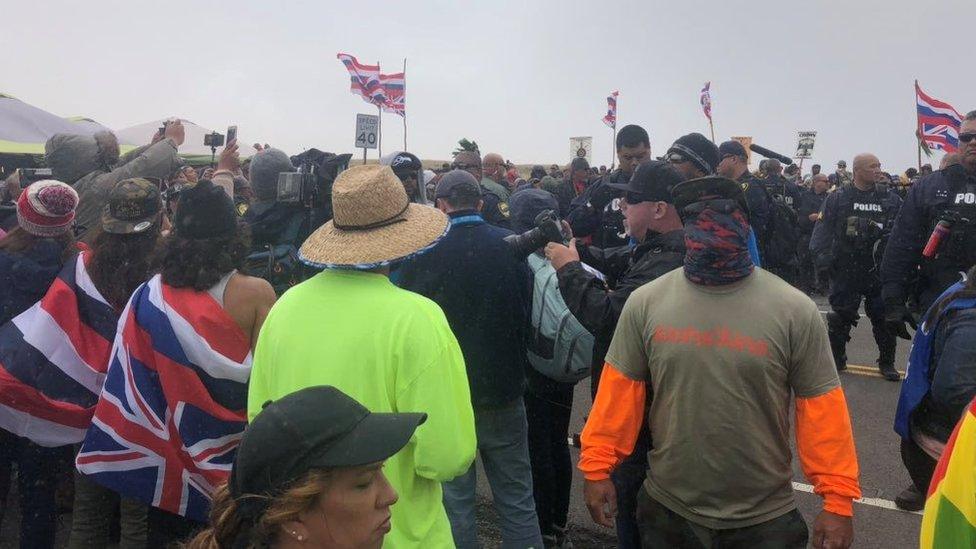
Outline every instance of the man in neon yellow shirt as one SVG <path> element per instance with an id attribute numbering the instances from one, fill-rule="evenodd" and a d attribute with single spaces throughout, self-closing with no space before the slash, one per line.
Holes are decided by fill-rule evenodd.
<path id="1" fill-rule="evenodd" d="M 248 395 L 248 417 L 253 418 L 265 403 L 309 386 L 332 385 L 378 413 L 426 412 L 429 418 L 403 450 L 386 461 L 384 471 L 401 498 L 392 508 L 392 530 L 383 543 L 388 547 L 440 548 L 454 546 L 450 526 L 442 502 L 441 483 L 463 474 L 473 462 L 476 442 L 468 382 L 462 353 L 441 309 L 427 298 L 395 287 L 388 279 L 389 265 L 427 250 L 448 232 L 448 217 L 434 208 L 411 203 L 391 168 L 383 166 L 356 166 L 340 174 L 333 188 L 334 218 L 311 235 L 299 251 L 303 262 L 326 270 L 285 293 L 268 315 L 257 344 Z"/>

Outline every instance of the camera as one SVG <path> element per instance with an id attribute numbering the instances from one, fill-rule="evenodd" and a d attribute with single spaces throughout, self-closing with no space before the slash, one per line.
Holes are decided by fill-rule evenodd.
<path id="1" fill-rule="evenodd" d="M 527 257 L 550 242 L 567 243 L 566 238 L 563 234 L 560 220 L 553 210 L 544 210 L 538 214 L 534 221 L 535 227 L 521 234 L 510 235 L 504 239 L 511 247 L 516 256 L 522 259 Z"/>
<path id="2" fill-rule="evenodd" d="M 204 146 L 213 148 L 220 147 L 224 145 L 224 135 L 220 134 L 216 132 L 213 132 L 204 136 Z"/>
<path id="3" fill-rule="evenodd" d="M 51 169 L 47 168 L 21 168 L 18 170 L 19 174 L 20 185 L 22 189 L 26 189 L 31 184 L 35 182 L 47 179 L 52 179 L 53 173 Z"/>

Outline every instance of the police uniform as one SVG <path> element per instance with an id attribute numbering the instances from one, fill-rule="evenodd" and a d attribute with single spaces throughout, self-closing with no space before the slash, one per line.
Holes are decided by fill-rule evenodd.
<path id="1" fill-rule="evenodd" d="M 881 297 L 881 283 L 877 269 L 891 224 L 900 206 L 900 199 L 885 186 L 876 184 L 871 190 L 861 190 L 851 184 L 827 196 L 822 209 L 821 218 L 814 227 L 810 247 L 819 265 L 829 266 L 831 287 L 829 299 L 832 311 L 827 317 L 829 339 L 838 370 L 846 368 L 846 345 L 850 338 L 850 330 L 858 322 L 858 311 L 862 297 L 865 301 L 865 310 L 872 324 L 872 331 L 879 350 L 878 366 L 887 379 L 898 380 L 898 375 L 894 368 L 896 339 L 884 324 L 884 306 Z"/>
<path id="2" fill-rule="evenodd" d="M 626 184 L 632 175 L 618 170 L 591 183 L 585 191 L 572 201 L 566 220 L 571 225 L 574 235 L 578 237 L 591 237 L 591 242 L 595 247 L 606 249 L 628 244 L 629 240 L 623 223 L 624 218 L 619 206 L 620 200 L 619 193 L 606 184 Z"/>
<path id="3" fill-rule="evenodd" d="M 481 214 L 485 221 L 492 225 L 508 229 L 510 228 L 510 213 L 508 204 L 508 200 L 510 193 L 501 185 L 486 177 L 482 179 L 480 184 L 482 193 L 483 206 Z"/>
<path id="4" fill-rule="evenodd" d="M 819 290 L 826 287 L 825 281 L 820 280 L 820 271 L 815 268 L 813 257 L 810 251 L 810 243 L 815 222 L 810 220 L 810 215 L 820 213 L 828 193 L 817 194 L 811 189 L 802 193 L 797 208 L 797 212 L 799 231 L 799 239 L 797 250 L 799 266 L 798 281 L 800 288 L 806 291 Z"/>
<path id="5" fill-rule="evenodd" d="M 881 269 L 884 302 L 889 315 L 905 309 L 905 303 L 912 297 L 917 298 L 918 312 L 923 314 L 940 294 L 976 263 L 976 173 L 967 172 L 963 166 L 955 165 L 923 177 L 910 186 L 903 206 L 896 219 Z M 931 258 L 922 258 L 922 252 L 935 227 L 944 218 L 951 224 L 950 231 Z"/>
<path id="6" fill-rule="evenodd" d="M 761 181 L 770 199 L 770 217 L 777 216 L 776 220 L 770 222 L 764 244 L 763 267 L 789 283 L 795 285 L 797 265 L 797 247 L 799 239 L 796 211 L 802 192 L 798 186 L 781 175 L 772 175 Z M 789 207 L 789 215 L 775 210 L 780 204 Z"/>
<path id="7" fill-rule="evenodd" d="M 749 221 L 755 235 L 759 249 L 763 251 L 767 240 L 767 227 L 770 215 L 771 199 L 764 187 L 763 182 L 746 170 L 737 180 L 742 187 L 749 210 Z"/>

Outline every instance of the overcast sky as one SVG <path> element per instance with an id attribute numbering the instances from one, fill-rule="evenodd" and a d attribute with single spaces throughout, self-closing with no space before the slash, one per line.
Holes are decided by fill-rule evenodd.
<path id="1" fill-rule="evenodd" d="M 218 130 L 236 122 L 245 138 L 268 142 L 293 155 L 310 146 L 337 152 L 353 152 L 355 113 L 375 113 L 375 109 L 349 92 L 349 76 L 335 55 L 341 51 L 381 65 L 384 72 L 398 72 L 407 57 L 408 148 L 423 158 L 448 159 L 459 137 L 477 140 L 483 152 L 496 151 L 518 163 L 568 162 L 570 136 L 594 136 L 595 164 L 610 163 L 611 130 L 601 123 L 609 91 L 620 90 L 618 126 L 634 122 L 649 130 L 653 153 L 660 156 L 676 137 L 694 130 L 708 135 L 708 125 L 697 102 L 703 82 L 711 80 L 716 141 L 735 135 L 752 135 L 758 144 L 792 155 L 798 130 L 818 130 L 814 159 L 830 170 L 837 159 L 868 151 L 878 154 L 886 170 L 899 172 L 916 163 L 914 79 L 931 95 L 954 105 L 961 112 L 976 108 L 976 71 L 972 70 L 969 26 L 976 15 L 974 0 L 791 2 L 768 0 L 603 2 L 507 0 L 476 2 L 220 2 L 79 2 L 60 0 L 4 2 L 0 35 L 0 91 L 62 116 L 84 115 L 116 129 L 175 115 Z M 384 151 L 402 147 L 402 118 L 385 114 Z"/>

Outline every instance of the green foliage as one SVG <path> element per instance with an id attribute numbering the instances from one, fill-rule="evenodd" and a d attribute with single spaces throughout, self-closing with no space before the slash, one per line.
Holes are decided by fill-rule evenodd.
<path id="1" fill-rule="evenodd" d="M 458 141 L 458 148 L 452 152 L 452 156 L 455 157 L 462 152 L 481 152 L 476 142 L 466 139 L 468 138 L 463 138 Z"/>

